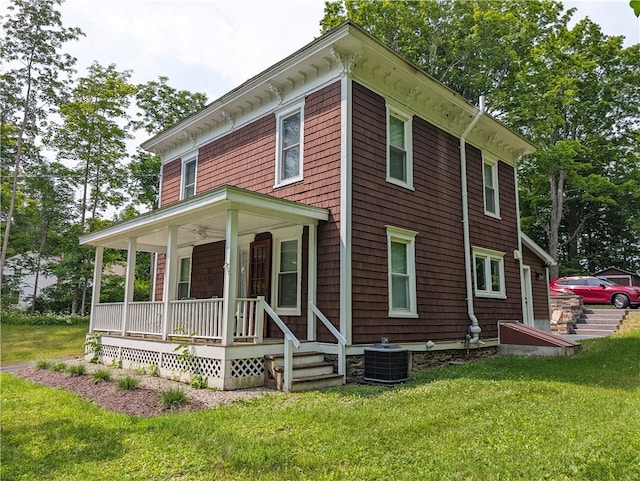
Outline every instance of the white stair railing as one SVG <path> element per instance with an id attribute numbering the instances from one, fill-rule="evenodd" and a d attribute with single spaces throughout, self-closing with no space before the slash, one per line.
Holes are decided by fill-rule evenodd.
<path id="1" fill-rule="evenodd" d="M 310 306 L 313 312 L 334 337 L 338 340 L 338 374 L 345 375 L 346 373 L 346 348 L 347 340 L 335 327 L 314 303 L 310 303 Z"/>
<path id="2" fill-rule="evenodd" d="M 293 369 L 293 348 L 300 349 L 300 342 L 278 315 L 264 299 L 261 295 L 258 299 L 263 306 L 264 310 L 284 334 L 285 339 L 284 348 L 284 363 L 283 390 L 287 392 L 291 390 Z"/>

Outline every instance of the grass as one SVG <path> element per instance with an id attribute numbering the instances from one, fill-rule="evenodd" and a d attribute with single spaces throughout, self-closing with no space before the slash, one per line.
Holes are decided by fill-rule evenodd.
<path id="1" fill-rule="evenodd" d="M 82 376 L 86 374 L 86 366 L 83 364 L 75 364 L 77 365 L 72 365 L 67 367 L 66 372 L 72 377 L 77 377 Z"/>
<path id="2" fill-rule="evenodd" d="M 181 389 L 169 389 L 160 393 L 160 401 L 163 406 L 168 409 L 178 408 L 187 404 L 188 400 L 186 393 Z"/>
<path id="3" fill-rule="evenodd" d="M 127 376 L 119 379 L 116 384 L 117 389 L 122 390 L 132 390 L 137 388 L 140 383 L 140 379 L 131 376 Z"/>
<path id="4" fill-rule="evenodd" d="M 354 385 L 323 391 L 269 396 L 199 412 L 142 418 L 107 412 L 73 394 L 41 386 L 2 373 L 2 444 L 0 478 L 18 480 L 116 479 L 143 480 L 178 479 L 182 481 L 207 480 L 358 480 L 509 481 L 513 480 L 594 481 L 639 481 L 640 473 L 640 311 L 615 336 L 585 341 L 583 352 L 568 358 L 540 358 L 500 357 L 413 374 L 411 382 L 395 389 Z"/>
<path id="5" fill-rule="evenodd" d="M 38 358 L 51 359 L 82 355 L 84 351 L 85 336 L 88 330 L 87 325 L 39 326 L 0 324 L 0 365 L 5 366 L 30 362 Z"/>
<path id="6" fill-rule="evenodd" d="M 105 382 L 109 382 L 111 379 L 111 369 L 99 368 L 92 373 L 92 379 L 93 379 L 95 383 Z"/>

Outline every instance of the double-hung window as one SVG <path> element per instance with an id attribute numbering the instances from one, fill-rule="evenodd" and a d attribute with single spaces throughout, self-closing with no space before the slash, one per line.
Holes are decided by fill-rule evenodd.
<path id="1" fill-rule="evenodd" d="M 417 317 L 416 280 L 415 255 L 415 242 L 416 232 L 390 226 L 386 227 L 388 250 L 388 281 L 389 317 Z"/>
<path id="2" fill-rule="evenodd" d="M 498 179 L 498 160 L 484 156 L 483 161 L 483 174 L 484 196 L 484 206 L 485 214 L 491 216 L 498 218 L 500 217 L 499 202 Z"/>
<path id="3" fill-rule="evenodd" d="M 182 173 L 182 180 L 181 199 L 185 199 L 191 197 L 195 195 L 196 179 L 196 172 L 197 162 L 196 158 L 192 158 L 183 162 Z"/>
<path id="4" fill-rule="evenodd" d="M 276 164 L 276 173 L 275 186 L 284 185 L 301 180 L 303 176 L 303 120 L 304 114 L 302 105 L 297 105 L 277 114 L 277 128 L 276 137 L 277 141 Z"/>
<path id="5" fill-rule="evenodd" d="M 302 228 L 292 228 L 273 232 L 275 243 L 275 290 L 274 294 L 276 310 L 279 314 L 290 315 L 300 315 L 301 311 L 301 259 Z"/>
<path id="6" fill-rule="evenodd" d="M 489 297 L 506 298 L 504 271 L 504 253 L 480 248 L 474 248 L 473 253 L 475 276 L 475 294 L 479 297 Z"/>
<path id="7" fill-rule="evenodd" d="M 387 181 L 413 190 L 413 172 L 412 149 L 412 116 L 387 105 Z"/>
<path id="8" fill-rule="evenodd" d="M 191 268 L 191 257 L 181 257 L 179 260 L 179 271 L 177 291 L 177 299 L 184 299 L 189 298 L 190 294 Z"/>

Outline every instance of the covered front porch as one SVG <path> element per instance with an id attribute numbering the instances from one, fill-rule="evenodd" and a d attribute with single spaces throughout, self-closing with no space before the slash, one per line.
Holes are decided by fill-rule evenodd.
<path id="1" fill-rule="evenodd" d="M 119 363 L 124 366 L 156 370 L 160 375 L 188 380 L 196 375 L 206 379 L 207 385 L 221 389 L 234 389 L 261 385 L 264 381 L 264 355 L 284 355 L 284 390 L 291 387 L 294 350 L 317 349 L 316 330 L 318 319 L 333 334 L 337 343 L 323 346 L 327 353 L 338 354 L 338 372 L 344 376 L 346 339 L 316 306 L 317 264 L 317 224 L 328 219 L 328 210 L 225 186 L 83 236 L 81 244 L 96 246 L 89 338 L 100 341 L 94 353 L 105 363 Z M 242 248 L 259 234 L 285 231 L 292 252 L 289 271 L 266 272 L 264 277 L 247 275 L 247 252 Z M 127 250 L 124 301 L 116 303 L 99 303 L 105 248 Z M 156 253 L 156 300 L 133 302 L 136 259 L 137 252 Z M 214 245 L 220 250 L 220 278 L 191 279 L 191 252 L 205 245 Z M 299 305 L 303 283 L 305 287 L 306 310 L 305 329 L 296 336 L 284 320 L 303 313 Z M 214 281 L 221 287 L 216 295 L 192 296 L 192 292 L 210 292 L 196 289 L 196 285 Z M 303 227 L 306 233 L 306 268 L 304 284 L 301 258 Z M 276 283 L 275 308 L 270 304 L 269 290 L 261 286 L 271 280 Z M 299 313 L 288 304 L 297 301 Z M 200 256 L 192 262 L 203 262 Z M 267 255 L 267 268 L 271 257 Z"/>

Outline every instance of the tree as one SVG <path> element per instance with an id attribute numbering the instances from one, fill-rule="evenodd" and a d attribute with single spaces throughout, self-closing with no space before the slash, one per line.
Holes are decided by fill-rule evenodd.
<path id="1" fill-rule="evenodd" d="M 131 123 L 127 111 L 137 87 L 129 83 L 130 71 L 118 72 L 113 64 L 106 67 L 94 63 L 89 67 L 87 76 L 79 79 L 70 100 L 59 107 L 63 123 L 52 130 L 51 143 L 58 151 L 59 158 L 75 163 L 74 174 L 71 178 L 74 185 L 80 189 L 79 224 L 78 236 L 95 230 L 101 214 L 108 210 L 122 206 L 125 198 L 123 188 L 126 184 L 126 171 L 124 167 L 126 156 L 125 140 L 131 137 Z M 86 266 L 92 262 L 92 251 L 84 248 L 77 251 L 80 256 L 78 270 L 82 274 L 75 287 L 72 310 L 75 315 L 79 300 L 81 315 L 85 310 L 90 273 Z"/>
<path id="2" fill-rule="evenodd" d="M 3 113 L 3 136 L 6 131 L 4 121 L 15 126 L 11 129 L 16 141 L 12 159 L 12 184 L 8 210 L 4 216 L 4 235 L 0 257 L 0 284 L 7 254 L 21 171 L 26 145 L 34 144 L 40 128 L 45 124 L 49 111 L 65 93 L 69 77 L 74 71 L 75 58 L 60 52 L 64 43 L 77 39 L 83 34 L 79 28 L 66 28 L 62 25 L 60 12 L 55 9 L 63 0 L 13 0 L 13 4 L 8 7 L 10 15 L 3 18 L 4 41 L 0 45 L 0 58 L 8 70 L 2 76 L 2 92 L 9 95 L 3 100 L 3 108 L 8 108 L 7 112 Z"/>

